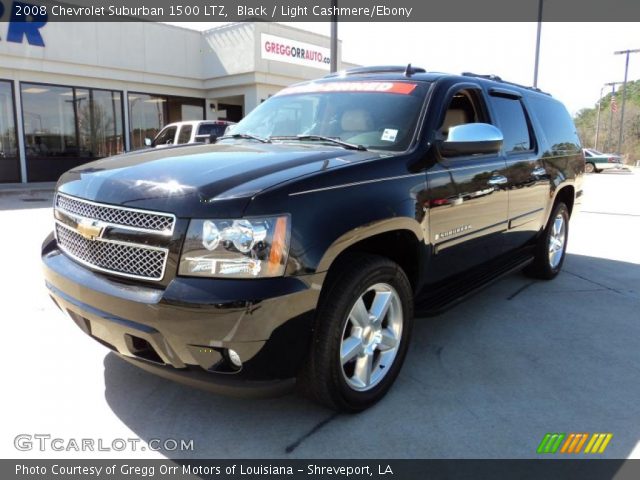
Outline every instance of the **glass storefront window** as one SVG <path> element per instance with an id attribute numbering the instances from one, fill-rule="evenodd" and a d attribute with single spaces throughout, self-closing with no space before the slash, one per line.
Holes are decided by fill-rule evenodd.
<path id="1" fill-rule="evenodd" d="M 164 97 L 152 95 L 136 93 L 130 93 L 128 96 L 130 129 L 130 141 L 132 150 L 138 149 L 145 146 L 145 138 L 153 139 L 164 125 L 168 124 L 167 117 L 167 99 Z"/>
<path id="2" fill-rule="evenodd" d="M 0 183 L 9 183 L 20 182 L 20 168 L 16 137 L 15 118 L 15 111 L 12 84 L 8 81 L 0 81 Z"/>
<path id="3" fill-rule="evenodd" d="M 131 150 L 145 147 L 145 138 L 153 139 L 164 126 L 171 123 L 190 120 L 204 120 L 204 100 L 196 98 L 156 95 L 130 92 L 128 96 Z"/>
<path id="4" fill-rule="evenodd" d="M 96 90 L 88 91 L 90 102 L 82 102 L 78 104 L 78 110 L 79 126 L 82 149 L 92 158 L 101 158 L 121 153 L 124 144 L 121 105 L 121 92 Z"/>
<path id="5" fill-rule="evenodd" d="M 70 87 L 25 83 L 21 83 L 28 181 L 48 181 L 55 180 L 64 172 L 78 165 L 94 159 L 123 152 L 123 132 L 121 96 L 119 92 Z"/>

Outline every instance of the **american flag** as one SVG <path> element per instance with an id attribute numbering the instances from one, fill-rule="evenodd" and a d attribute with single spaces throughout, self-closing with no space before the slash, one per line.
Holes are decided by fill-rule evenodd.
<path id="1" fill-rule="evenodd" d="M 618 111 L 618 108 L 616 100 L 616 94 L 612 95 L 611 104 L 611 110 L 614 114 L 615 113 Z"/>

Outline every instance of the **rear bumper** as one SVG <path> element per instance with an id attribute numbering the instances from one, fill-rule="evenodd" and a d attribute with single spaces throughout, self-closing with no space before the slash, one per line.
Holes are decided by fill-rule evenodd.
<path id="1" fill-rule="evenodd" d="M 90 270 L 76 263 L 58 250 L 51 235 L 43 245 L 42 258 L 46 285 L 53 300 L 83 331 L 127 360 L 153 373 L 194 386 L 227 394 L 256 396 L 281 394 L 293 386 L 293 379 L 306 354 L 310 339 L 311 324 L 324 275 L 253 280 L 226 280 L 176 277 L 165 289 L 140 285 L 126 284 Z M 242 359 L 242 368 L 235 367 L 228 357 L 228 349 L 233 349 Z"/>

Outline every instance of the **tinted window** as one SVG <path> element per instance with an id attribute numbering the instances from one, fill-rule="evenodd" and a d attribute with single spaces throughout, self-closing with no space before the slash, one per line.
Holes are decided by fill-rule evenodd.
<path id="1" fill-rule="evenodd" d="M 184 144 L 189 142 L 191 135 L 192 129 L 192 125 L 185 125 L 181 127 L 177 143 L 180 144 Z"/>
<path id="2" fill-rule="evenodd" d="M 531 150 L 532 145 L 528 123 L 520 100 L 511 98 L 493 96 L 492 101 L 499 125 L 504 137 L 504 151 L 507 153 L 514 153 Z"/>
<path id="3" fill-rule="evenodd" d="M 167 127 L 159 133 L 157 137 L 153 140 L 153 146 L 161 145 L 165 145 L 165 144 L 169 145 L 174 143 L 174 140 L 177 129 L 177 127 Z"/>
<path id="4" fill-rule="evenodd" d="M 575 126 L 566 108 L 560 103 L 550 98 L 540 97 L 531 97 L 530 101 L 533 106 L 535 115 L 543 130 L 551 151 L 567 151 L 574 152 L 580 150 L 580 143 Z"/>
<path id="5" fill-rule="evenodd" d="M 221 124 L 223 125 L 211 124 L 200 124 L 197 135 L 209 135 L 214 134 L 218 137 L 224 135 L 227 125 Z"/>

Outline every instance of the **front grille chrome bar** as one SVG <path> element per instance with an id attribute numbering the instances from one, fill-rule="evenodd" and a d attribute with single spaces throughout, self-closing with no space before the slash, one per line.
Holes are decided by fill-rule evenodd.
<path id="1" fill-rule="evenodd" d="M 175 227 L 176 217 L 172 214 L 142 210 L 97 203 L 63 194 L 57 192 L 55 200 L 55 209 L 74 217 L 98 220 L 108 225 L 168 236 L 172 235 Z"/>
<path id="2" fill-rule="evenodd" d="M 168 257 L 168 243 L 176 224 L 176 217 L 172 214 L 148 211 L 97 203 L 63 194 L 57 192 L 54 203 L 55 215 L 55 237 L 61 251 L 74 260 L 91 269 L 110 274 L 129 278 L 152 281 L 159 281 L 164 278 Z M 155 244 L 154 237 L 159 238 L 160 245 L 149 245 L 145 243 L 136 243 L 118 238 L 109 238 L 113 228 L 135 231 L 148 234 L 150 243 Z"/>
<path id="3" fill-rule="evenodd" d="M 56 221 L 55 235 L 58 245 L 63 252 L 78 262 L 92 269 L 107 273 L 135 279 L 158 281 L 164 277 L 169 249 L 102 239 L 88 240 L 78 233 L 61 222 Z"/>

